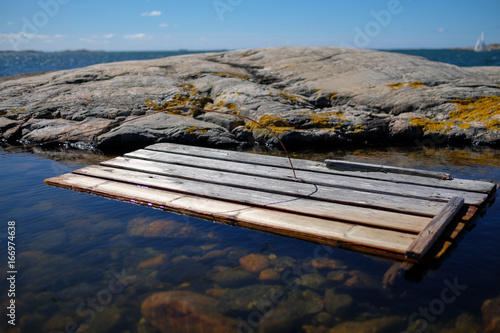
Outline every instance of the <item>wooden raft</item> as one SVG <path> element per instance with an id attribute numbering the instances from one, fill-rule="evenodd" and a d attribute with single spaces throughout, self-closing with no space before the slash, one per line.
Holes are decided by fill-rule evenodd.
<path id="1" fill-rule="evenodd" d="M 462 231 L 494 195 L 496 187 L 493 183 L 452 178 L 449 174 L 421 170 L 328 160 L 321 162 L 293 159 L 298 180 L 294 178 L 287 158 L 164 143 L 149 146 L 102 163 L 77 170 L 72 173 L 44 180 L 47 184 L 145 205 L 231 224 L 411 262 L 418 262 L 427 257 L 439 258 Z"/>

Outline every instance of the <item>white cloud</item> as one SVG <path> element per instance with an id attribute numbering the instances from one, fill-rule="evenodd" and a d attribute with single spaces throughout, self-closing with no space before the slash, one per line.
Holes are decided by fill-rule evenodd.
<path id="1" fill-rule="evenodd" d="M 68 36 L 60 34 L 56 34 L 51 37 L 57 39 L 63 38 L 65 38 Z"/>
<path id="2" fill-rule="evenodd" d="M 445 28 L 441 27 L 437 29 L 436 32 L 441 33 L 445 31 Z"/>
<path id="3" fill-rule="evenodd" d="M 7 42 L 18 40 L 28 41 L 29 40 L 34 40 L 38 39 L 41 40 L 45 40 L 51 38 L 50 36 L 46 35 L 33 34 L 29 34 L 22 32 L 18 32 L 20 33 L 10 33 L 8 34 L 0 33 L 0 42 L 4 42 L 9 41 Z"/>
<path id="4" fill-rule="evenodd" d="M 126 39 L 147 39 L 151 38 L 146 34 L 142 33 L 136 33 L 138 34 L 134 34 L 126 35 L 123 37 Z"/>
<path id="5" fill-rule="evenodd" d="M 160 28 L 164 28 L 168 26 L 168 24 L 166 23 L 162 23 L 158 25 Z"/>
<path id="6" fill-rule="evenodd" d="M 11 21 L 10 21 L 9 21 L 5 24 L 7 25 L 11 25 L 15 23 Z"/>
<path id="7" fill-rule="evenodd" d="M 115 35 L 111 33 L 112 34 L 109 34 L 103 35 L 103 38 L 108 39 L 113 38 Z"/>
<path id="8" fill-rule="evenodd" d="M 150 12 L 144 12 L 140 15 L 143 16 L 159 16 L 163 13 L 162 12 L 157 10 L 154 10 Z"/>

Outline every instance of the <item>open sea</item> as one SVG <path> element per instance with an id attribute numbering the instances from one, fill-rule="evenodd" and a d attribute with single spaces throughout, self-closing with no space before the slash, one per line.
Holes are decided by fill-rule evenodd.
<path id="1" fill-rule="evenodd" d="M 495 202 L 442 261 L 431 266 L 421 265 L 390 280 L 392 261 L 337 248 L 324 249 L 313 243 L 236 227 L 45 185 L 42 181 L 113 157 L 87 151 L 0 146 L 0 243 L 4 253 L 0 262 L 0 301 L 2 308 L 0 332 L 80 332 L 161 333 L 159 329 L 143 318 L 140 307 L 148 296 L 162 291 L 183 290 L 214 298 L 214 309 L 199 302 L 200 316 L 217 311 L 240 322 L 238 332 L 441 332 L 499 332 L 487 329 L 491 321 L 500 321 L 500 300 L 486 301 L 500 297 L 500 204 Z M 500 150 L 491 148 L 461 148 L 418 146 L 374 147 L 329 150 L 325 152 L 299 151 L 290 153 L 295 157 L 322 160 L 326 158 L 391 165 L 447 172 L 458 178 L 500 180 Z M 180 52 L 79 52 L 57 53 L 0 53 L 0 76 L 32 72 L 74 68 L 105 62 L 164 57 L 184 53 Z M 500 51 L 480 53 L 457 50 L 398 50 L 398 52 L 416 55 L 461 66 L 500 66 Z M 238 259 L 250 254 L 257 254 L 267 259 L 267 265 L 279 274 L 275 281 L 261 281 L 258 274 L 245 272 Z M 172 226 L 170 234 L 153 234 L 143 231 L 162 222 Z M 285 297 L 270 303 L 268 293 L 274 288 L 284 291 Z M 311 265 L 319 253 L 328 258 L 326 265 Z M 481 310 L 485 304 L 493 304 L 491 313 L 486 314 Z M 12 253 L 7 253 L 9 240 L 15 245 Z M 14 313 L 11 304 L 12 298 L 16 301 Z M 9 323 L 14 318 L 15 326 Z"/>

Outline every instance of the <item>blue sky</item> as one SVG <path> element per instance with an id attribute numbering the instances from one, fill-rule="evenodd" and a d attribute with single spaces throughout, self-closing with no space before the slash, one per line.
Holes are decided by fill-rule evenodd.
<path id="1" fill-rule="evenodd" d="M 411 48 L 440 48 L 472 46 L 481 32 L 485 33 L 486 43 L 500 43 L 500 0 L 494 0 L 341 0 L 310 0 L 306 1 L 286 0 L 130 0 L 113 1 L 106 0 L 0 0 L 0 50 L 26 50 L 31 49 L 49 51 L 73 49 L 108 50 L 176 50 L 180 49 L 199 50 L 232 49 L 277 46 L 349 46 L 380 49 Z"/>

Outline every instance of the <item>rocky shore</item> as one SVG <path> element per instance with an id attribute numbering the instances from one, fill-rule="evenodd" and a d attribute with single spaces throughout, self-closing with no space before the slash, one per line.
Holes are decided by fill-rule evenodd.
<path id="1" fill-rule="evenodd" d="M 63 143 L 81 148 L 133 150 L 157 142 L 171 142 L 220 147 L 252 146 L 258 144 L 279 146 L 273 134 L 254 123 L 234 115 L 251 118 L 274 131 L 287 147 L 323 147 L 380 142 L 419 145 L 433 144 L 500 145 L 500 67 L 481 67 L 463 68 L 414 56 L 368 50 L 327 47 L 280 47 L 178 56 L 152 60 L 101 64 L 79 69 L 59 71 L 18 78 L 3 78 L 0 82 L 0 138 L 11 144 Z M 181 106 L 190 106 L 229 113 L 227 114 L 172 109 Z"/>

